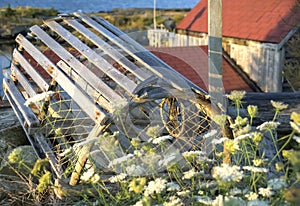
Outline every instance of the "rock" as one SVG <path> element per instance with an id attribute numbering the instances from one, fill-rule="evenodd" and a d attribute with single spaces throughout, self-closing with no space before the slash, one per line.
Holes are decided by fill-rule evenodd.
<path id="1" fill-rule="evenodd" d="M 22 145 L 28 145 L 29 143 L 27 138 L 19 122 L 17 117 L 14 112 L 12 108 L 1 108 L 0 111 L 0 139 L 10 145 L 14 146 L 14 147 Z"/>
<path id="2" fill-rule="evenodd" d="M 26 176 L 29 175 L 37 159 L 36 153 L 35 152 L 32 146 L 26 145 L 24 146 L 20 146 L 16 148 L 15 147 L 12 151 L 8 151 L 4 158 L 5 159 L 1 162 L 0 171 L 1 174 L 12 175 L 16 175 L 17 173 L 15 172 L 18 172 Z M 14 160 L 16 160 L 12 163 L 11 164 L 8 160 L 10 155 L 14 155 Z M 22 160 L 23 164 L 18 163 Z"/>

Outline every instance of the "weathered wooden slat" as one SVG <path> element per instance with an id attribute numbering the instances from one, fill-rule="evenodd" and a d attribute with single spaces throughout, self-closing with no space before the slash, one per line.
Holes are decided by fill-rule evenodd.
<path id="1" fill-rule="evenodd" d="M 4 91 L 9 92 L 9 93 L 17 108 L 21 113 L 25 121 L 23 124 L 27 124 L 29 128 L 30 127 L 35 127 L 39 125 L 39 121 L 35 115 L 31 110 L 29 107 L 24 106 L 25 100 L 24 98 L 18 89 L 11 80 L 7 79 L 4 79 L 3 84 Z"/>
<path id="2" fill-rule="evenodd" d="M 69 184 L 74 186 L 75 185 L 76 185 L 80 177 L 80 174 L 86 162 L 90 151 L 93 144 L 87 142 L 90 140 L 96 137 L 101 133 L 104 128 L 105 127 L 101 126 L 95 125 L 94 127 L 88 136 L 85 141 L 88 143 L 84 144 L 80 150 L 77 155 L 78 157 L 78 159 L 75 165 L 75 168 L 73 172 L 72 173 Z"/>
<path id="3" fill-rule="evenodd" d="M 96 91 L 82 78 L 76 73 L 73 71 L 72 73 L 72 68 L 67 65 L 64 61 L 60 60 L 57 64 L 57 66 L 63 70 L 72 80 L 89 94 L 89 96 L 93 98 L 95 102 L 96 102 L 105 109 L 110 112 L 112 112 L 112 106 L 110 102 L 104 98 L 103 98 L 101 94 Z M 112 101 L 119 101 L 118 98 L 119 96 L 117 95 L 115 100 L 109 100 Z"/>
<path id="4" fill-rule="evenodd" d="M 43 78 L 31 65 L 20 53 L 17 49 L 14 49 L 13 54 L 13 59 L 19 63 L 26 72 L 36 83 L 44 92 L 48 91 L 50 86 L 49 85 Z"/>
<path id="5" fill-rule="evenodd" d="M 171 79 L 171 85 L 180 90 L 182 90 L 182 88 L 186 88 L 186 86 L 189 86 L 195 89 L 204 94 L 206 94 L 206 92 L 201 88 L 196 85 L 189 80 L 171 67 L 152 53 L 146 49 L 141 45 L 135 41 L 125 33 L 102 18 L 101 17 L 93 16 L 94 19 L 108 30 L 114 34 L 125 42 L 125 45 L 131 45 L 126 47 L 132 51 L 130 52 L 135 54 L 135 58 L 140 59 L 141 59 L 145 62 L 144 66 L 151 70 L 151 69 L 155 68 L 155 72 L 157 71 L 162 77 L 163 78 L 167 77 L 167 79 Z M 188 85 L 182 85 L 180 84 L 182 81 L 177 82 L 179 77 L 183 79 L 187 82 Z M 173 74 L 170 76 L 168 72 L 166 73 L 165 69 L 170 70 Z M 161 68 L 164 68 L 162 71 Z"/>
<path id="6" fill-rule="evenodd" d="M 63 172 L 61 166 L 57 161 L 55 156 L 53 152 L 46 141 L 43 135 L 39 133 L 36 133 L 34 136 L 35 139 L 46 156 L 50 161 L 49 161 L 52 167 L 52 168 L 59 179 L 62 178 Z"/>
<path id="7" fill-rule="evenodd" d="M 18 80 L 18 81 L 25 90 L 30 97 L 32 97 L 36 95 L 37 93 L 32 86 L 28 81 L 28 80 L 24 75 L 17 67 L 17 66 L 12 63 L 11 65 L 11 69 L 13 73 Z"/>
<path id="8" fill-rule="evenodd" d="M 120 30 L 113 26 L 108 22 L 104 20 L 99 17 L 92 17 L 98 21 L 96 21 L 79 12 L 73 14 L 78 17 L 83 21 L 93 28 L 112 42 L 119 47 L 129 55 L 136 59 L 140 63 L 144 66 L 150 71 L 180 91 L 185 91 L 186 93 L 186 88 L 192 87 L 200 93 L 206 94 L 206 92 L 202 89 L 184 77 L 184 76 L 177 72 L 165 63 L 143 47 L 130 38 L 130 37 Z M 179 76 L 183 81 L 177 81 Z"/>
<path id="9" fill-rule="evenodd" d="M 243 100 L 243 107 L 245 108 L 249 105 L 254 105 L 258 106 L 258 114 L 256 118 L 255 119 L 255 123 L 259 124 L 265 121 L 270 121 L 272 120 L 275 113 L 275 110 L 271 103 L 271 100 L 278 102 L 283 102 L 284 104 L 288 104 L 288 108 L 281 111 L 279 116 L 277 119 L 281 124 L 280 128 L 287 130 L 290 128 L 289 121 L 290 123 L 290 116 L 292 112 L 298 112 L 299 114 L 300 108 L 300 92 L 271 92 L 269 93 L 246 93 L 246 94 Z"/>
<path id="10" fill-rule="evenodd" d="M 108 86 L 98 77 L 85 66 L 57 42 L 53 39 L 44 31 L 39 27 L 38 26 L 34 26 L 29 29 L 40 39 L 51 49 L 63 60 L 69 64 L 72 68 L 75 71 L 87 82 L 106 98 L 110 101 L 118 101 L 122 99 L 115 91 Z"/>
<path id="11" fill-rule="evenodd" d="M 67 30 L 65 29 L 55 21 L 49 21 L 44 23 L 46 24 L 46 25 L 58 34 L 84 56 L 97 67 L 105 73 L 126 91 L 130 94 L 132 94 L 136 86 L 136 84 L 119 71 L 110 64 L 103 58 L 93 50 L 73 35 Z"/>
<path id="12" fill-rule="evenodd" d="M 82 110 L 96 122 L 101 124 L 106 118 L 106 114 L 95 105 L 86 95 L 82 93 L 78 87 L 73 84 L 71 80 L 60 71 L 56 66 L 33 45 L 26 39 L 23 35 L 19 34 L 16 39 L 16 40 L 19 44 L 23 46 L 23 47 L 48 73 L 59 84 L 82 109 Z"/>
<path id="13" fill-rule="evenodd" d="M 120 53 L 114 48 L 104 41 L 98 36 L 90 30 L 85 27 L 77 21 L 75 20 L 65 20 L 66 23 L 71 26 L 78 31 L 83 35 L 90 40 L 96 45 L 106 54 L 107 54 L 126 69 L 127 70 L 129 71 L 142 81 L 150 77 L 150 75 L 144 72 Z"/>

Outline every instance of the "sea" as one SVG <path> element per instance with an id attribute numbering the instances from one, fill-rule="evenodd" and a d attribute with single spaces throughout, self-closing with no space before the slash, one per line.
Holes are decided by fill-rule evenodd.
<path id="1" fill-rule="evenodd" d="M 201 0 L 0 0 L 0 7 L 8 7 L 9 4 L 12 9 L 19 6 L 26 7 L 51 8 L 55 9 L 60 13 L 70 13 L 78 11 L 87 12 L 85 13 L 99 12 L 103 11 L 104 12 L 110 11 L 116 8 L 122 9 L 135 8 L 153 8 L 155 2 L 155 7 L 159 9 L 182 8 L 192 8 Z M 3 75 L 4 77 L 9 70 L 5 69 L 9 67 L 10 63 L 10 59 L 12 50 L 12 46 L 3 44 L 0 43 L 0 100 L 3 95 L 2 82 Z"/>
<path id="2" fill-rule="evenodd" d="M 91 12 L 110 11 L 115 8 L 119 8 L 123 9 L 130 8 L 153 8 L 155 1 L 156 3 L 156 8 L 192 8 L 201 0 L 141 0 L 0 0 L 0 7 L 7 7 L 9 3 L 12 8 L 19 6 L 27 7 L 25 6 L 33 7 L 48 8 L 52 8 L 52 7 L 61 13 L 69 13 L 74 12 L 80 10 L 84 12 Z"/>

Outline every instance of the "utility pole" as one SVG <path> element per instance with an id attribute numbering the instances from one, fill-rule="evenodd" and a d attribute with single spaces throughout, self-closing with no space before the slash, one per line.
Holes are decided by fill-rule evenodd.
<path id="1" fill-rule="evenodd" d="M 156 22 L 156 0 L 154 0 L 153 11 L 153 21 L 154 29 L 155 31 L 157 27 Z"/>
<path id="2" fill-rule="evenodd" d="M 208 73 L 209 79 L 209 93 L 211 97 L 212 106 L 221 109 L 222 114 L 226 113 L 226 107 L 227 109 L 226 101 L 222 79 L 222 74 L 223 76 L 222 69 L 222 0 L 208 0 L 208 45 L 209 75 Z M 223 163 L 230 164 L 230 154 L 224 143 L 224 156 Z M 226 129 L 227 127 L 222 126 L 222 135 L 226 137 L 230 136 L 231 132 Z M 229 125 L 228 119 L 226 125 Z"/>
<path id="3" fill-rule="evenodd" d="M 225 109 L 226 107 L 224 99 L 224 92 L 222 80 L 222 0 L 208 0 L 208 51 L 209 69 L 208 67 L 209 75 L 208 73 L 209 79 L 209 93 L 213 100 L 215 104 L 220 103 Z"/>

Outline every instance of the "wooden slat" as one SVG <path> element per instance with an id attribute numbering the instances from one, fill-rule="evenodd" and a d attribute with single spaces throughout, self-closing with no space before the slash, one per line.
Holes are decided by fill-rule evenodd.
<path id="1" fill-rule="evenodd" d="M 87 82 L 106 98 L 110 101 L 118 101 L 122 99 L 116 92 L 107 85 L 99 78 L 85 66 L 57 42 L 51 38 L 48 34 L 39 27 L 38 26 L 34 26 L 29 29 L 40 39 L 51 49 L 63 60 L 69 64 L 73 69 L 75 71 Z"/>
<path id="2" fill-rule="evenodd" d="M 89 96 L 93 98 L 95 102 L 96 102 L 102 107 L 110 112 L 112 112 L 112 104 L 104 98 L 101 95 L 101 94 L 96 91 L 82 78 L 76 73 L 73 70 L 72 72 L 72 68 L 67 65 L 64 61 L 60 60 L 57 64 L 57 66 L 63 70 L 72 80 L 89 94 Z"/>
<path id="3" fill-rule="evenodd" d="M 27 107 L 24 105 L 25 101 L 24 97 L 22 95 L 14 84 L 12 80 L 8 79 L 4 79 L 3 84 L 4 90 L 9 93 L 11 97 L 18 109 L 22 115 L 25 121 L 23 124 L 26 122 L 26 124 L 30 127 L 35 127 L 39 125 L 39 121 L 35 115 L 31 110 L 29 107 Z"/>
<path id="4" fill-rule="evenodd" d="M 36 133 L 34 136 L 35 139 L 39 145 L 39 146 L 43 151 L 47 158 L 48 158 L 53 170 L 55 170 L 54 171 L 58 178 L 61 178 L 63 174 L 63 172 L 61 166 L 62 165 L 59 165 L 53 152 L 46 141 L 43 135 L 39 133 Z"/>
<path id="5" fill-rule="evenodd" d="M 32 97 L 36 95 L 37 93 L 32 86 L 28 81 L 28 80 L 20 70 L 12 63 L 11 65 L 11 69 L 13 73 L 18 80 L 18 81 L 25 90 L 30 97 Z"/>
<path id="6" fill-rule="evenodd" d="M 73 186 L 76 185 L 80 178 L 80 176 L 82 169 L 83 169 L 86 162 L 91 149 L 93 145 L 94 144 L 89 143 L 85 143 L 76 155 L 78 156 L 78 159 L 75 165 L 75 168 L 73 172 L 72 173 L 69 184 Z M 94 139 L 94 138 L 99 136 L 99 134 L 103 131 L 104 127 L 102 126 L 95 125 L 89 134 L 85 141 L 88 142 L 90 141 L 88 140 Z"/>
<path id="7" fill-rule="evenodd" d="M 130 37 L 121 31 L 110 24 L 110 23 L 99 17 L 92 17 L 98 21 L 96 21 L 79 12 L 73 14 L 78 17 L 83 21 L 93 28 L 123 50 L 128 54 L 134 58 L 140 63 L 144 66 L 150 71 L 177 89 L 181 91 L 187 92 L 186 90 L 187 86 L 192 87 L 202 93 L 206 94 L 206 92 L 191 82 L 182 75 L 173 69 L 165 63 L 143 47 L 137 43 L 133 41 Z M 177 81 L 179 76 L 183 81 Z"/>
<path id="8" fill-rule="evenodd" d="M 16 40 L 31 56 L 35 58 L 35 59 L 48 73 L 59 84 L 82 109 L 82 110 L 96 122 L 100 123 L 101 124 L 106 118 L 106 114 L 97 107 L 86 95 L 82 93 L 78 87 L 73 84 L 71 80 L 60 71 L 56 66 L 33 45 L 26 39 L 23 35 L 19 34 L 16 39 Z"/>
<path id="9" fill-rule="evenodd" d="M 13 54 L 13 59 L 19 63 L 26 72 L 36 83 L 44 92 L 48 91 L 50 86 L 49 85 L 43 78 L 31 65 L 20 53 L 17 49 L 14 49 Z"/>
<path id="10" fill-rule="evenodd" d="M 45 22 L 46 25 L 58 34 L 71 45 L 83 55 L 91 62 L 97 67 L 105 73 L 126 91 L 130 94 L 135 90 L 136 84 L 119 71 L 111 65 L 104 59 L 89 47 L 82 42 L 76 37 L 69 32 L 69 31 L 65 29 L 55 21 L 48 21 L 50 22 Z"/>
<path id="11" fill-rule="evenodd" d="M 203 89 L 199 87 L 189 80 L 184 76 L 175 70 L 167 64 L 145 48 L 122 31 L 116 27 L 111 24 L 103 18 L 97 16 L 93 16 L 93 19 L 110 32 L 116 36 L 113 40 L 117 37 L 122 40 L 117 41 L 118 45 L 126 48 L 126 52 L 133 55 L 138 60 L 146 67 L 154 73 L 165 80 L 166 80 L 173 86 L 177 89 L 180 90 L 189 86 L 203 94 L 208 94 Z M 87 17 L 81 13 L 75 13 L 75 15 L 79 15 L 81 17 Z M 171 75 L 167 75 L 171 73 L 164 71 L 164 69 L 169 70 L 174 74 Z M 185 83 L 182 81 L 178 81 L 178 77 L 179 77 L 187 82 Z M 162 71 L 161 68 L 164 68 Z"/>
<path id="12" fill-rule="evenodd" d="M 150 75 L 144 72 L 120 53 L 114 48 L 104 41 L 98 36 L 90 30 L 85 27 L 77 21 L 75 20 L 69 20 L 69 19 L 64 21 L 78 31 L 87 38 L 100 48 L 106 54 L 107 54 L 126 69 L 129 71 L 142 81 L 150 77 Z"/>

